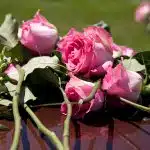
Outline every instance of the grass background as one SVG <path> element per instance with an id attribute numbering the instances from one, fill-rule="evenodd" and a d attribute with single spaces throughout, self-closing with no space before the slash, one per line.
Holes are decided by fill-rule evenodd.
<path id="1" fill-rule="evenodd" d="M 140 0 L 0 0 L 0 22 L 2 22 L 6 13 L 12 13 L 14 17 L 16 17 L 19 22 L 23 20 L 27 20 L 33 16 L 37 9 L 41 9 L 41 13 L 52 23 L 56 25 L 61 35 L 67 33 L 70 28 L 74 27 L 78 29 L 82 29 L 88 25 L 96 23 L 102 20 L 106 21 L 110 25 L 113 36 L 115 42 L 122 45 L 126 45 L 133 48 L 137 50 L 150 50 L 150 34 L 145 32 L 144 25 L 136 23 L 134 20 L 134 14 L 135 10 L 138 5 Z"/>

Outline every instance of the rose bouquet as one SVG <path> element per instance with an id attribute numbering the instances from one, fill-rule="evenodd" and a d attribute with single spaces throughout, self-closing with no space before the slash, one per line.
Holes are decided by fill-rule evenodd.
<path id="1" fill-rule="evenodd" d="M 15 128 L 13 142 L 11 146 L 11 150 L 17 149 L 20 135 L 20 126 L 21 116 L 18 109 L 22 109 L 26 111 L 37 126 L 39 130 L 49 138 L 56 149 L 62 150 L 66 150 L 70 149 L 69 142 L 69 126 L 71 118 L 74 119 L 82 119 L 91 112 L 108 111 L 112 108 L 116 109 L 121 108 L 127 110 L 128 106 L 135 108 L 138 111 L 144 111 L 149 114 L 150 110 L 148 104 L 142 103 L 139 104 L 139 100 L 145 101 L 144 97 L 150 96 L 150 73 L 149 60 L 150 52 L 148 51 L 137 52 L 129 47 L 116 44 L 113 38 L 108 25 L 101 21 L 100 23 L 92 25 L 86 27 L 80 32 L 73 28 L 64 36 L 60 38 L 57 28 L 52 24 L 43 16 L 38 11 L 33 18 L 20 24 L 19 28 L 15 18 L 8 14 L 0 28 L 0 41 L 3 48 L 0 55 L 0 78 L 1 80 L 0 85 L 1 89 L 0 94 L 0 106 L 4 106 L 8 108 L 7 117 L 13 116 L 15 123 Z M 64 126 L 63 142 L 62 143 L 55 133 L 47 129 L 37 117 L 32 110 L 33 107 L 51 106 L 52 105 L 59 105 L 62 114 L 66 115 Z M 21 55 L 16 55 L 17 50 Z"/>

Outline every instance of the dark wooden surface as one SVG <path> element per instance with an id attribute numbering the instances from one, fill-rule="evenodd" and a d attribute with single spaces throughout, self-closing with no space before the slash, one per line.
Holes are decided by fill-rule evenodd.
<path id="1" fill-rule="evenodd" d="M 74 150 L 150 150 L 150 121 L 148 120 L 135 122 L 121 121 L 117 119 L 110 119 L 109 122 L 104 116 L 100 118 L 97 114 L 96 118 L 102 120 L 98 125 L 95 121 L 92 125 L 92 123 L 86 123 L 73 121 L 71 124 L 71 129 L 70 133 L 71 137 L 71 149 Z M 29 119 L 22 121 L 22 134 L 19 147 L 19 150 L 45 150 L 54 149 L 49 141 L 37 130 Z M 63 129 L 63 122 L 65 117 L 59 113 L 59 109 L 55 108 L 41 108 L 36 113 L 41 120 L 49 129 L 53 131 L 61 138 Z M 6 125 L 11 129 L 8 131 L 0 131 L 0 150 L 9 150 L 12 140 L 13 131 L 14 131 L 13 121 L 0 120 L 0 123 Z M 107 120 L 107 121 L 103 122 L 103 120 Z"/>

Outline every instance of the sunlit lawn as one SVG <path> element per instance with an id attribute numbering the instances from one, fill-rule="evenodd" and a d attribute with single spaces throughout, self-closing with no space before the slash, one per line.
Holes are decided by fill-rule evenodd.
<path id="1" fill-rule="evenodd" d="M 31 18 L 34 13 L 35 13 L 37 9 L 41 9 L 41 11 L 47 18 L 50 22 L 56 25 L 59 30 L 60 34 L 62 35 L 68 31 L 72 27 L 76 27 L 77 29 L 81 29 L 86 26 L 92 24 L 96 23 L 102 19 L 106 21 L 107 23 L 111 25 L 111 28 L 114 39 L 118 44 L 127 45 L 132 47 L 138 50 L 150 50 L 150 35 L 146 34 L 144 30 L 144 26 L 140 24 L 134 23 L 134 12 L 139 0 L 0 0 L 0 21 L 2 22 L 6 13 L 12 13 L 20 22 L 27 19 Z"/>

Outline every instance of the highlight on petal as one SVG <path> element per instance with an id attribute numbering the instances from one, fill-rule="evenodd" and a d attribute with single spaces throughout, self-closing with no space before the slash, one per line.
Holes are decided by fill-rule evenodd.
<path id="1" fill-rule="evenodd" d="M 18 32 L 18 37 L 22 45 L 23 45 L 29 49 L 26 49 L 34 55 L 48 55 L 52 52 L 56 45 L 56 43 L 58 39 L 58 32 L 56 28 L 53 24 L 49 23 L 47 19 L 41 15 L 40 16 L 39 10 L 35 15 L 33 19 L 23 22 L 23 23 L 19 29 Z"/>
<path id="2" fill-rule="evenodd" d="M 138 73 L 131 71 L 126 70 L 122 64 L 119 64 L 114 68 L 109 67 L 105 76 L 103 80 L 102 89 L 107 91 L 108 94 L 113 95 L 120 97 L 122 97 L 126 99 L 136 101 L 138 98 L 141 91 L 141 87 L 143 80 L 141 76 Z"/>
<path id="3" fill-rule="evenodd" d="M 65 92 L 68 98 L 71 102 L 77 102 L 77 104 L 80 100 L 85 98 L 90 95 L 94 86 L 95 85 L 91 82 L 88 82 L 80 79 L 72 75 L 71 74 L 71 79 L 69 81 L 66 85 L 65 90 Z M 103 92 L 98 89 L 95 95 L 95 97 L 89 102 L 81 104 L 83 105 L 75 104 L 72 107 L 73 113 L 72 111 L 72 116 L 76 118 L 80 118 L 84 117 L 85 114 L 91 111 L 95 111 L 102 108 L 104 100 L 104 96 Z M 67 109 L 66 104 L 62 104 L 61 107 L 61 112 L 66 115 L 67 111 Z"/>

